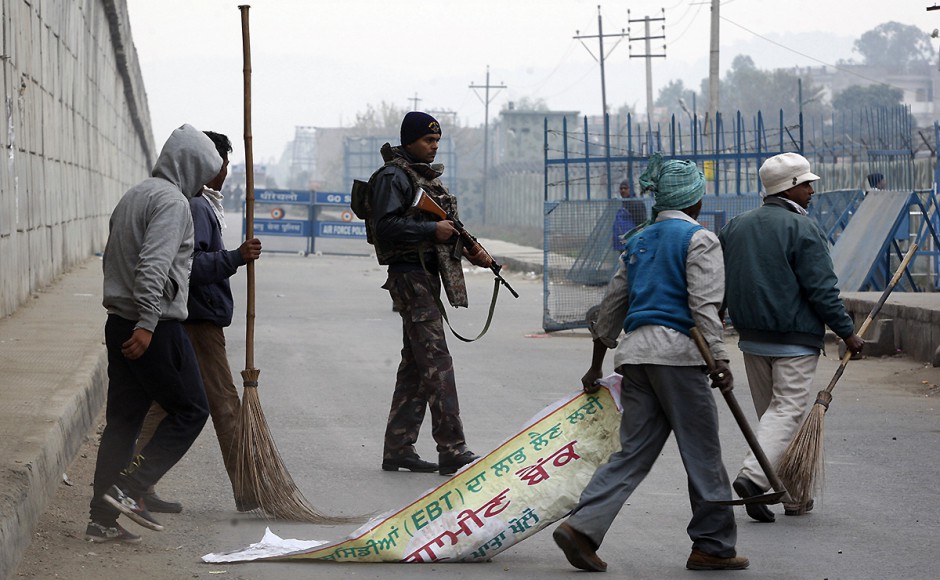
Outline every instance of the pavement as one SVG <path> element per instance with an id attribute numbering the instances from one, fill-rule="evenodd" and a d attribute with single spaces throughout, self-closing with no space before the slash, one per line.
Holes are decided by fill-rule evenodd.
<path id="1" fill-rule="evenodd" d="M 0 579 L 12 578 L 21 555 L 29 545 L 35 526 L 85 438 L 90 437 L 105 400 L 107 363 L 103 340 L 104 312 L 101 306 L 101 259 L 94 256 L 33 296 L 11 316 L 0 321 L 0 371 L 6 377 L 0 397 L 0 573 Z M 893 318 L 893 332 L 880 339 L 883 347 L 893 341 L 893 346 L 920 361 L 930 361 L 940 340 L 940 293 L 894 293 L 882 309 L 882 318 Z M 480 240 L 497 260 L 511 271 L 542 273 L 543 251 L 496 240 Z M 859 323 L 877 301 L 879 293 L 851 293 L 843 296 Z"/>

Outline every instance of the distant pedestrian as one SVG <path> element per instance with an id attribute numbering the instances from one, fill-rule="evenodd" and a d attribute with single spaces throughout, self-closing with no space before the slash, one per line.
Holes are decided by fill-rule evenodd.
<path id="1" fill-rule="evenodd" d="M 467 447 L 460 413 L 453 364 L 446 342 L 442 314 L 436 301 L 443 285 L 449 300 L 454 306 L 467 306 L 466 288 L 460 259 L 452 257 L 457 238 L 454 223 L 448 220 L 435 221 L 434 217 L 411 206 L 421 189 L 444 209 L 456 216 L 457 201 L 439 181 L 443 166 L 433 165 L 442 133 L 440 125 L 431 115 L 414 111 L 405 115 L 401 125 L 401 147 L 392 147 L 386 144 L 381 151 L 385 164 L 369 179 L 372 192 L 367 226 L 372 234 L 379 264 L 388 266 L 388 279 L 383 286 L 391 295 L 394 309 L 402 317 L 403 345 L 385 434 L 382 469 L 388 471 L 406 470 L 449 475 L 479 458 Z M 431 410 L 431 433 L 437 445 L 438 464 L 421 459 L 414 448 L 427 408 Z M 487 266 L 488 255 L 481 250 L 471 255 L 464 248 L 464 255 L 474 265 Z"/>
<path id="2" fill-rule="evenodd" d="M 238 269 L 261 255 L 261 241 L 256 238 L 247 239 L 236 250 L 226 250 L 222 236 L 226 224 L 221 191 L 228 173 L 228 154 L 233 150 L 229 137 L 206 130 L 223 160 L 222 170 L 189 201 L 194 225 L 194 249 L 187 318 L 184 325 L 195 352 L 207 396 L 210 412 L 225 466 L 234 492 L 236 479 L 235 431 L 240 412 L 240 399 L 229 367 L 224 329 L 232 323 L 234 303 L 229 281 Z M 137 446 L 139 451 L 150 439 L 159 424 L 167 413 L 155 402 L 145 420 Z M 177 513 L 183 510 L 181 503 L 162 500 L 151 486 L 143 498 L 151 513 Z M 236 496 L 235 501 L 237 511 L 249 511 L 258 507 L 255 499 Z"/>
<path id="3" fill-rule="evenodd" d="M 842 339 L 853 353 L 860 352 L 865 342 L 854 332 L 853 321 L 841 300 L 825 234 L 806 212 L 814 192 L 813 183 L 820 178 L 811 172 L 809 161 L 795 153 L 785 153 L 768 158 L 758 171 L 765 191 L 763 206 L 734 217 L 718 235 L 723 247 L 726 267 L 726 302 L 743 352 L 748 382 L 759 420 L 756 436 L 771 465 L 777 463 L 801 425 L 807 405 L 827 325 Z M 750 450 L 732 487 L 741 498 L 759 495 L 770 489 L 770 482 Z M 760 522 L 774 522 L 775 515 L 766 504 L 748 504 L 745 509 L 750 517 Z M 804 505 L 785 503 L 785 515 L 801 515 L 813 509 L 813 500 Z"/>
<path id="4" fill-rule="evenodd" d="M 622 252 L 626 244 L 623 238 L 629 232 L 636 227 L 645 223 L 647 219 L 647 211 L 646 204 L 639 198 L 632 195 L 629 179 L 623 179 L 619 186 L 619 192 L 623 205 L 617 210 L 612 228 L 613 247 L 617 252 Z"/>
<path id="5" fill-rule="evenodd" d="M 887 188 L 887 183 L 883 174 L 879 173 L 872 173 L 866 176 L 866 185 L 865 189 L 866 193 L 872 190 L 883 190 Z"/>
<path id="6" fill-rule="evenodd" d="M 714 503 L 732 497 L 727 473 L 722 462 L 715 398 L 709 387 L 702 357 L 689 333 L 696 326 L 709 343 L 718 368 L 712 377 L 712 387 L 730 389 L 733 385 L 718 312 L 723 297 L 724 275 L 721 250 L 717 237 L 697 222 L 705 189 L 705 178 L 692 161 L 664 160 L 656 152 L 639 182 L 654 193 L 653 222 L 629 238 L 592 330 L 594 339 L 591 365 L 581 381 L 586 392 L 597 391 L 606 350 L 616 347 L 615 368 L 622 377 L 621 399 L 623 411 L 620 433 L 622 449 L 596 470 L 567 521 L 557 527 L 552 535 L 572 566 L 589 571 L 606 571 L 607 565 L 596 553 L 622 506 L 652 468 L 669 436 L 673 432 L 687 473 L 692 516 L 687 528 L 693 547 L 685 567 L 696 570 L 734 570 L 748 568 L 749 560 L 736 554 L 736 525 L 732 507 Z M 627 332 L 618 345 L 620 331 Z"/>
<path id="7" fill-rule="evenodd" d="M 210 138 L 190 125 L 184 125 L 173 132 L 163 147 L 150 177 L 126 191 L 111 214 L 109 236 L 103 260 L 103 304 L 109 313 L 104 333 L 108 356 L 108 387 L 105 426 L 98 451 L 86 538 L 95 542 L 122 541 L 136 544 L 141 539 L 116 522 L 121 513 L 143 526 L 156 531 L 162 530 L 142 499 L 148 487 L 154 484 L 182 457 L 196 439 L 210 414 L 194 352 L 182 324 L 187 316 L 188 285 L 193 246 L 193 223 L 188 202 L 224 165 Z M 140 454 L 134 455 L 134 445 L 149 407 L 154 400 L 169 412 Z"/>

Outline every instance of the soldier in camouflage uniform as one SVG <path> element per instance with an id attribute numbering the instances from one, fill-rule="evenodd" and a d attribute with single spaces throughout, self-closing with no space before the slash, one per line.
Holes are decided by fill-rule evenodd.
<path id="1" fill-rule="evenodd" d="M 389 291 L 395 310 L 401 315 L 403 323 L 403 348 L 385 436 L 382 469 L 389 471 L 404 469 L 419 472 L 438 472 L 448 476 L 478 457 L 467 448 L 461 421 L 452 360 L 446 343 L 442 316 L 437 299 L 443 285 L 449 302 L 454 306 L 467 306 L 467 300 L 461 260 L 452 256 L 457 234 L 452 221 L 435 221 L 435 217 L 411 206 L 416 194 L 422 189 L 444 209 L 456 217 L 456 200 L 439 181 L 443 166 L 433 165 L 441 135 L 440 125 L 433 117 L 421 112 L 409 112 L 401 123 L 401 147 L 382 146 L 384 164 L 370 179 L 371 192 L 366 226 L 380 264 L 388 266 L 388 278 L 383 288 Z M 427 407 L 431 409 L 432 433 L 437 445 L 439 464 L 420 459 L 414 447 Z M 487 267 L 488 256 L 483 250 L 473 254 L 463 251 L 472 264 Z"/>

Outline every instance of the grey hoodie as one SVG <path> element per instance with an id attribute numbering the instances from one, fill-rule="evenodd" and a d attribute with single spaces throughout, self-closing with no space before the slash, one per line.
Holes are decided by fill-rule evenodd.
<path id="1" fill-rule="evenodd" d="M 172 133 L 164 146 L 149 178 L 131 188 L 122 196 L 111 215 L 108 240 L 103 261 L 104 277 L 103 304 L 107 312 L 135 322 L 137 327 L 153 331 L 160 319 L 184 321 L 187 317 L 188 281 L 191 267 L 193 244 L 193 224 L 188 200 L 220 171 L 223 163 L 213 143 L 204 133 L 189 125 L 183 125 Z"/>

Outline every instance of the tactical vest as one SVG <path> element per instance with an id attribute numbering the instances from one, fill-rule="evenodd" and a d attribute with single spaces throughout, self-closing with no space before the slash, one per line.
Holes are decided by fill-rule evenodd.
<path id="1" fill-rule="evenodd" d="M 376 257 L 381 265 L 404 261 L 417 261 L 423 254 L 425 262 L 435 261 L 449 302 L 453 307 L 468 307 L 468 300 L 461 259 L 453 257 L 454 243 L 435 243 L 431 240 L 417 244 L 387 244 L 375 240 Z M 410 163 L 403 158 L 394 154 L 390 145 L 386 143 L 380 150 L 385 163 L 383 169 L 393 165 L 406 173 L 412 185 L 412 191 L 416 194 L 421 188 L 447 213 L 457 218 L 457 199 L 448 192 L 439 179 L 442 172 L 425 163 Z M 437 221 L 435 217 L 414 207 L 409 207 L 406 211 L 405 215 L 417 221 Z M 369 179 L 371 184 L 382 168 Z M 402 200 L 408 204 L 412 200 Z"/>

